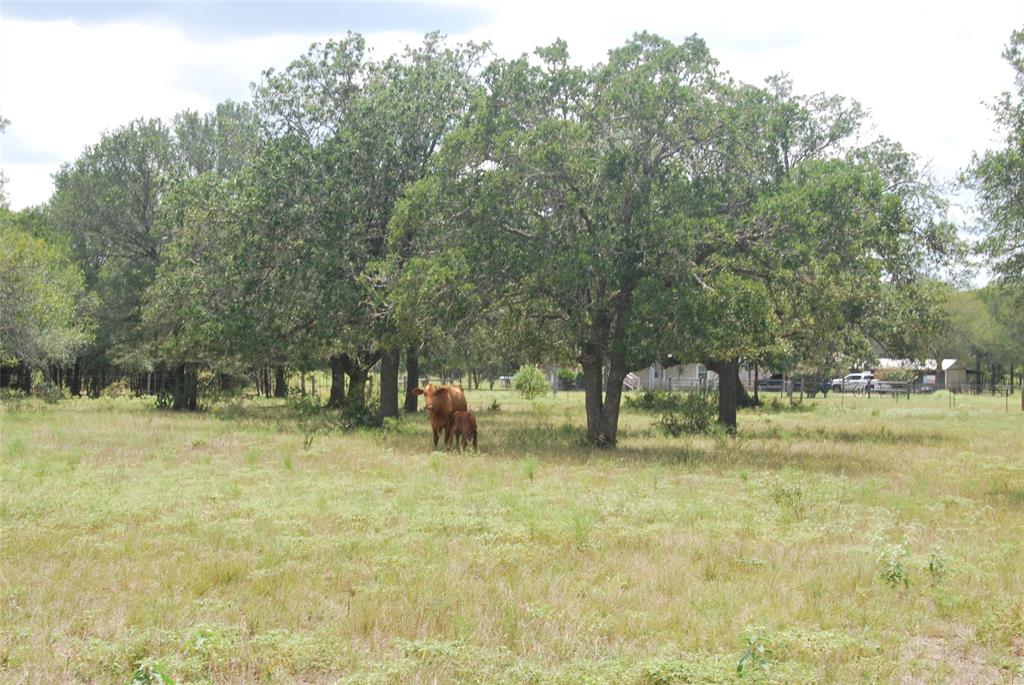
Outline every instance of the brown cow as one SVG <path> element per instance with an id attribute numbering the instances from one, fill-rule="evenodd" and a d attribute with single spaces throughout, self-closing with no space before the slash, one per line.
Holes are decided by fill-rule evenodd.
<path id="1" fill-rule="evenodd" d="M 455 411 L 452 415 L 452 423 L 454 439 L 459 446 L 460 451 L 464 451 L 470 439 L 476 452 L 477 448 L 477 424 L 474 415 L 468 411 Z"/>
<path id="2" fill-rule="evenodd" d="M 443 386 L 428 384 L 422 388 L 414 388 L 410 392 L 415 395 L 423 395 L 426 402 L 426 408 L 430 419 L 433 436 L 434 449 L 438 447 L 439 434 L 443 430 L 445 434 L 445 443 L 446 449 L 450 446 L 451 438 L 451 424 L 452 414 L 456 411 L 466 411 L 468 408 L 463 390 L 456 386 Z"/>

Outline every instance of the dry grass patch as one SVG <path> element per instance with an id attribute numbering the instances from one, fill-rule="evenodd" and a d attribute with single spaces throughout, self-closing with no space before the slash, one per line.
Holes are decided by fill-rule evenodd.
<path id="1" fill-rule="evenodd" d="M 310 440 L 302 418 L 278 401 L 237 403 L 193 416 L 156 411 L 140 400 L 6 405 L 0 418 L 0 512 L 3 595 L 0 599 L 0 678 L 17 682 L 127 682 L 139 662 L 156 663 L 180 683 L 320 682 L 479 683 L 899 682 L 906 677 L 958 682 L 929 656 L 961 654 L 1007 683 L 1021 676 L 1019 605 L 1024 511 L 1017 496 L 1024 483 L 1023 417 L 986 398 L 962 398 L 954 410 L 941 398 L 835 398 L 809 402 L 807 412 L 744 412 L 739 438 L 665 438 L 651 427 L 652 415 L 626 411 L 618 450 L 597 451 L 582 444 L 582 399 L 573 393 L 529 403 L 500 392 L 468 395 L 480 423 L 480 453 L 432 453 L 426 418 L 415 415 L 384 432 L 321 430 Z M 951 635 L 956 639 L 939 647 L 927 641 Z M 486 411 L 496 397 L 502 411 Z"/>

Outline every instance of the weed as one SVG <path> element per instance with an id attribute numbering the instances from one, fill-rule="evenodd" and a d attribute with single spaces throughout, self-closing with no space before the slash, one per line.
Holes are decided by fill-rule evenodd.
<path id="1" fill-rule="evenodd" d="M 524 458 L 523 461 L 523 474 L 529 481 L 533 482 L 539 467 L 539 462 L 537 458 L 531 455 Z"/>
<path id="2" fill-rule="evenodd" d="M 798 483 L 790 483 L 779 479 L 773 481 L 770 486 L 769 493 L 772 500 L 786 516 L 794 520 L 804 518 L 807 508 L 803 486 Z"/>
<path id="3" fill-rule="evenodd" d="M 947 570 L 947 562 L 941 548 L 935 548 L 929 554 L 926 564 L 926 569 L 934 584 L 940 582 L 945 577 Z"/>
<path id="4" fill-rule="evenodd" d="M 293 460 L 291 454 L 285 454 L 282 460 L 282 463 L 285 469 L 289 471 L 293 470 Z"/>
<path id="5" fill-rule="evenodd" d="M 879 576 L 890 588 L 897 589 L 901 584 L 905 589 L 909 588 L 910 580 L 906 562 L 908 554 L 905 542 L 884 545 L 878 556 Z"/>
<path id="6" fill-rule="evenodd" d="M 741 676 L 756 671 L 766 669 L 774 656 L 770 640 L 764 633 L 764 627 L 749 629 L 744 637 L 745 648 L 739 658 L 736 668 L 736 673 Z"/>
<path id="7" fill-rule="evenodd" d="M 166 667 L 157 661 L 147 658 L 136 662 L 136 669 L 133 673 L 128 685 L 175 685 L 175 682 L 167 673 Z"/>
<path id="8" fill-rule="evenodd" d="M 1008 647 L 1017 644 L 1024 644 L 1024 599 L 1018 594 L 1012 597 L 1002 597 L 990 602 L 987 611 L 981 621 L 976 632 L 978 640 L 985 644 L 1002 647 Z"/>

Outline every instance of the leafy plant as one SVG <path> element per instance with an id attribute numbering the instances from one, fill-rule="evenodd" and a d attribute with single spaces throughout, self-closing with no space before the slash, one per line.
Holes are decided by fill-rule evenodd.
<path id="1" fill-rule="evenodd" d="M 523 461 L 523 474 L 528 480 L 533 481 L 539 466 L 539 462 L 535 456 L 526 456 Z"/>
<path id="2" fill-rule="evenodd" d="M 806 511 L 806 505 L 803 488 L 799 483 L 788 483 L 782 480 L 776 482 L 771 486 L 770 493 L 772 499 L 784 513 L 794 519 L 799 519 L 803 517 Z"/>
<path id="3" fill-rule="evenodd" d="M 945 556 L 940 548 L 935 548 L 929 554 L 926 565 L 926 569 L 932 579 L 932 583 L 938 583 L 945 577 L 947 570 L 947 564 Z"/>
<path id="4" fill-rule="evenodd" d="M 45 381 L 37 384 L 33 389 L 33 394 L 41 399 L 48 404 L 54 404 L 65 397 L 61 388 L 51 383 Z"/>
<path id="5" fill-rule="evenodd" d="M 513 379 L 513 386 L 526 400 L 534 400 L 549 390 L 549 383 L 542 371 L 536 366 L 522 366 Z"/>
<path id="6" fill-rule="evenodd" d="M 756 628 L 744 636 L 745 649 L 741 654 L 736 669 L 737 674 L 741 676 L 752 671 L 766 669 L 774 655 L 769 639 L 763 632 L 763 628 Z"/>
<path id="7" fill-rule="evenodd" d="M 127 685 L 175 685 L 175 681 L 167 674 L 166 667 L 157 661 L 148 658 L 136 662 L 136 669 L 132 674 L 132 678 Z"/>
<path id="8" fill-rule="evenodd" d="M 884 546 L 878 557 L 880 567 L 879 576 L 889 587 L 894 589 L 902 585 L 905 589 L 909 587 L 909 572 L 906 565 L 907 549 L 903 542 Z"/>
<path id="9" fill-rule="evenodd" d="M 716 404 L 710 400 L 714 396 L 700 393 L 688 393 L 676 408 L 669 409 L 663 413 L 656 425 L 660 431 L 669 436 L 676 437 L 685 434 L 705 434 L 713 431 L 716 425 L 717 409 Z"/>

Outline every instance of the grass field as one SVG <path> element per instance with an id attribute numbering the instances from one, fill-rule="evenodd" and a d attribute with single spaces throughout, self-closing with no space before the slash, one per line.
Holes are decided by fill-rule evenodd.
<path id="1" fill-rule="evenodd" d="M 1024 414 L 1001 398 L 965 397 L 952 409 L 945 394 L 903 400 L 832 397 L 806 402 L 804 411 L 742 412 L 739 438 L 665 438 L 652 429 L 653 415 L 626 410 L 618 450 L 597 452 L 581 445 L 582 397 L 571 393 L 529 404 L 508 393 L 475 392 L 468 399 L 480 422 L 480 453 L 431 453 L 429 428 L 422 412 L 385 432 L 320 431 L 280 401 L 237 402 L 194 415 L 157 411 L 143 400 L 79 400 L 47 405 L 31 401 L 9 402 L 0 410 L 0 681 L 14 683 L 126 683 L 162 671 L 179 683 L 634 683 L 775 682 L 1024 683 Z"/>

